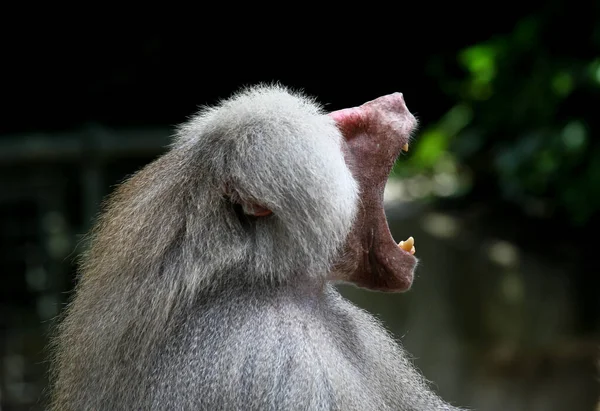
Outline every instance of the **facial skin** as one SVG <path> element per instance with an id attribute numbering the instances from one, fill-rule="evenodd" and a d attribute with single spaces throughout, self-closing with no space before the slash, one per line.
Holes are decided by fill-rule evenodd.
<path id="1" fill-rule="evenodd" d="M 243 90 L 214 107 L 204 109 L 180 127 L 169 151 L 124 182 L 109 198 L 90 237 L 90 248 L 82 258 L 77 287 L 54 338 L 51 401 L 52 410 L 242 410 L 455 410 L 432 391 L 391 335 L 369 314 L 351 304 L 336 291 L 331 282 L 341 280 L 374 290 L 401 292 L 410 288 L 416 263 L 412 238 L 398 247 L 390 235 L 382 205 L 384 186 L 392 166 L 416 124 L 399 93 L 385 96 L 358 107 L 326 114 L 315 100 L 281 87 L 260 85 Z"/>

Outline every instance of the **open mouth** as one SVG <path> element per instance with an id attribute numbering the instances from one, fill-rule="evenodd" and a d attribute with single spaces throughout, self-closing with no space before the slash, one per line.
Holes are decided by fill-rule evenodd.
<path id="1" fill-rule="evenodd" d="M 359 209 L 355 223 L 347 241 L 345 257 L 354 261 L 346 261 L 345 267 L 353 267 L 345 275 L 346 279 L 361 286 L 375 290 L 400 292 L 409 289 L 412 283 L 416 265 L 414 237 L 410 237 L 406 240 L 396 243 L 390 232 L 383 206 L 383 193 L 390 172 L 401 150 L 408 151 L 410 135 L 417 125 L 417 121 L 407 108 L 402 93 L 394 93 L 374 100 L 357 107 L 337 111 L 329 114 L 336 122 L 344 137 L 343 150 L 346 162 L 358 184 L 360 189 Z"/>
<path id="2" fill-rule="evenodd" d="M 411 235 L 407 240 L 398 242 L 398 246 L 399 248 L 411 254 L 411 255 L 415 255 L 416 249 L 414 245 L 414 239 Z M 402 151 L 408 152 L 409 148 L 409 144 L 405 143 L 402 147 Z"/>

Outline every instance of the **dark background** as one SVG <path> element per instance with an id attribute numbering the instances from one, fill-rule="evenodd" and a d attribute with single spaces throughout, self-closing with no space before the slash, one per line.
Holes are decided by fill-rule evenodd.
<path id="1" fill-rule="evenodd" d="M 1 44 L 0 201 L 0 357 L 0 410 L 40 409 L 46 381 L 47 340 L 54 320 L 73 286 L 77 254 L 103 197 L 121 180 L 163 152 L 175 127 L 202 105 L 213 104 L 245 85 L 276 81 L 315 96 L 330 110 L 353 106 L 394 91 L 402 91 L 409 107 L 422 124 L 409 153 L 399 161 L 390 181 L 389 219 L 395 236 L 414 232 L 422 264 L 412 292 L 393 297 L 344 288 L 348 296 L 383 319 L 403 340 L 419 366 L 446 399 L 479 409 L 525 410 L 592 410 L 598 397 L 596 364 L 600 329 L 599 271 L 597 235 L 600 224 L 600 21 L 598 1 L 513 2 L 457 8 L 454 4 L 406 4 L 396 8 L 337 10 L 325 17 L 322 10 L 293 7 L 275 17 L 262 10 L 259 18 L 238 9 L 234 19 L 230 13 L 179 10 L 179 16 L 161 12 L 160 19 L 114 11 L 105 17 L 93 7 L 80 15 L 51 13 L 30 5 L 36 15 L 5 13 Z"/>

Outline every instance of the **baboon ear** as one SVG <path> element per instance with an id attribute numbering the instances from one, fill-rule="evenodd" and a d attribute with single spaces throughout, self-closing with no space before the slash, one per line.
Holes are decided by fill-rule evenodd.
<path id="1" fill-rule="evenodd" d="M 224 189 L 224 194 L 231 202 L 235 204 L 239 204 L 242 208 L 244 214 L 255 217 L 264 217 L 268 216 L 272 214 L 272 210 L 260 204 L 260 202 L 245 195 L 241 195 L 232 183 L 226 183 Z"/>

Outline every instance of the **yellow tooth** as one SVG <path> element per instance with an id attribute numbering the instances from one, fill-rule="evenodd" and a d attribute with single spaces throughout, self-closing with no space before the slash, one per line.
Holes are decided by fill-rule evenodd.
<path id="1" fill-rule="evenodd" d="M 403 151 L 408 152 L 409 146 L 407 142 L 402 148 Z"/>
<path id="2" fill-rule="evenodd" d="M 406 241 L 402 241 L 397 245 L 405 251 L 410 252 L 412 251 L 414 244 L 414 239 L 411 235 Z"/>
<path id="3" fill-rule="evenodd" d="M 416 251 L 415 247 L 413 246 L 410 251 L 410 253 L 414 255 Z"/>

